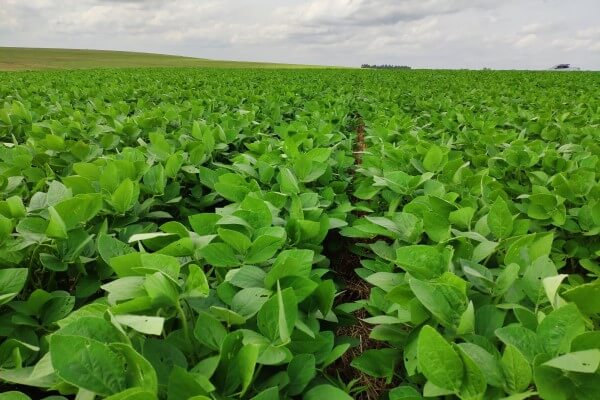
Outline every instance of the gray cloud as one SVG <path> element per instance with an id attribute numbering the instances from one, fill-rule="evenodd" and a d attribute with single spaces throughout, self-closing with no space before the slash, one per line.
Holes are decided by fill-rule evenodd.
<path id="1" fill-rule="evenodd" d="M 166 2 L 159 0 L 30 0 L 2 0 L 0 11 L 0 45 L 11 46 L 93 48 L 148 51 L 214 58 L 353 65 L 365 62 L 407 64 L 419 67 L 451 67 L 545 68 L 558 62 L 570 62 L 586 68 L 600 69 L 600 31 L 596 19 L 600 12 L 600 3 L 593 0 L 521 0 L 327 0 L 175 0 Z"/>
<path id="2" fill-rule="evenodd" d="M 329 1 L 313 0 L 307 4 L 300 6 L 296 9 L 301 15 L 301 21 L 310 24 L 326 24 L 367 26 L 396 24 L 401 21 L 413 21 L 429 16 L 452 13 L 474 7 L 485 8 L 499 2 L 484 0 L 477 2 L 466 0 L 407 0 L 401 1 L 379 0 L 335 0 Z"/>

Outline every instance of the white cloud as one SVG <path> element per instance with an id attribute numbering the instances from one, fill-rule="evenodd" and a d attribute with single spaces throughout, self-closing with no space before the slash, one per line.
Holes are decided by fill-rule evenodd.
<path id="1" fill-rule="evenodd" d="M 367 26 L 393 24 L 403 21 L 417 20 L 429 16 L 451 13 L 473 7 L 483 7 L 493 4 L 492 1 L 485 0 L 476 2 L 467 0 L 403 0 L 399 1 L 389 0 L 332 0 L 328 1 L 318 0 L 312 0 L 307 4 L 297 7 L 295 11 L 299 15 L 302 22 L 312 24 L 367 25 Z"/>
<path id="2" fill-rule="evenodd" d="M 532 32 L 521 37 L 514 42 L 514 46 L 517 48 L 522 48 L 527 47 L 536 43 L 538 38 L 538 36 Z"/>

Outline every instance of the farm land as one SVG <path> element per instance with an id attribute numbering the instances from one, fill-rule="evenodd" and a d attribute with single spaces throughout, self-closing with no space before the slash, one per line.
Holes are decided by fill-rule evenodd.
<path id="1" fill-rule="evenodd" d="M 0 399 L 256 399 L 527 399 L 600 399 L 600 333 L 597 326 L 600 309 L 600 73 L 405 70 L 188 68 L 180 67 L 0 72 L 0 392 Z"/>

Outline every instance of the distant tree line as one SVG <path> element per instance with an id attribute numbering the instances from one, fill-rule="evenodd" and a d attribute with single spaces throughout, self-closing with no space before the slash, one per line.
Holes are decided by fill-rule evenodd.
<path id="1" fill-rule="evenodd" d="M 366 64 L 366 63 L 361 65 L 361 68 L 382 69 L 411 69 L 411 67 L 410 66 L 400 65 L 394 65 L 386 64 L 378 65 L 372 64 L 374 65 Z"/>

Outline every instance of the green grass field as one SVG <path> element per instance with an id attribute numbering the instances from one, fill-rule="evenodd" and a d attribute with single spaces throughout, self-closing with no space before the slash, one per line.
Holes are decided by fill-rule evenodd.
<path id="1" fill-rule="evenodd" d="M 119 68 L 124 67 L 203 67 L 226 68 L 320 68 L 321 66 L 306 65 L 215 60 L 149 53 L 97 50 L 69 49 L 0 47 L 0 71 L 38 70 L 55 69 Z"/>

